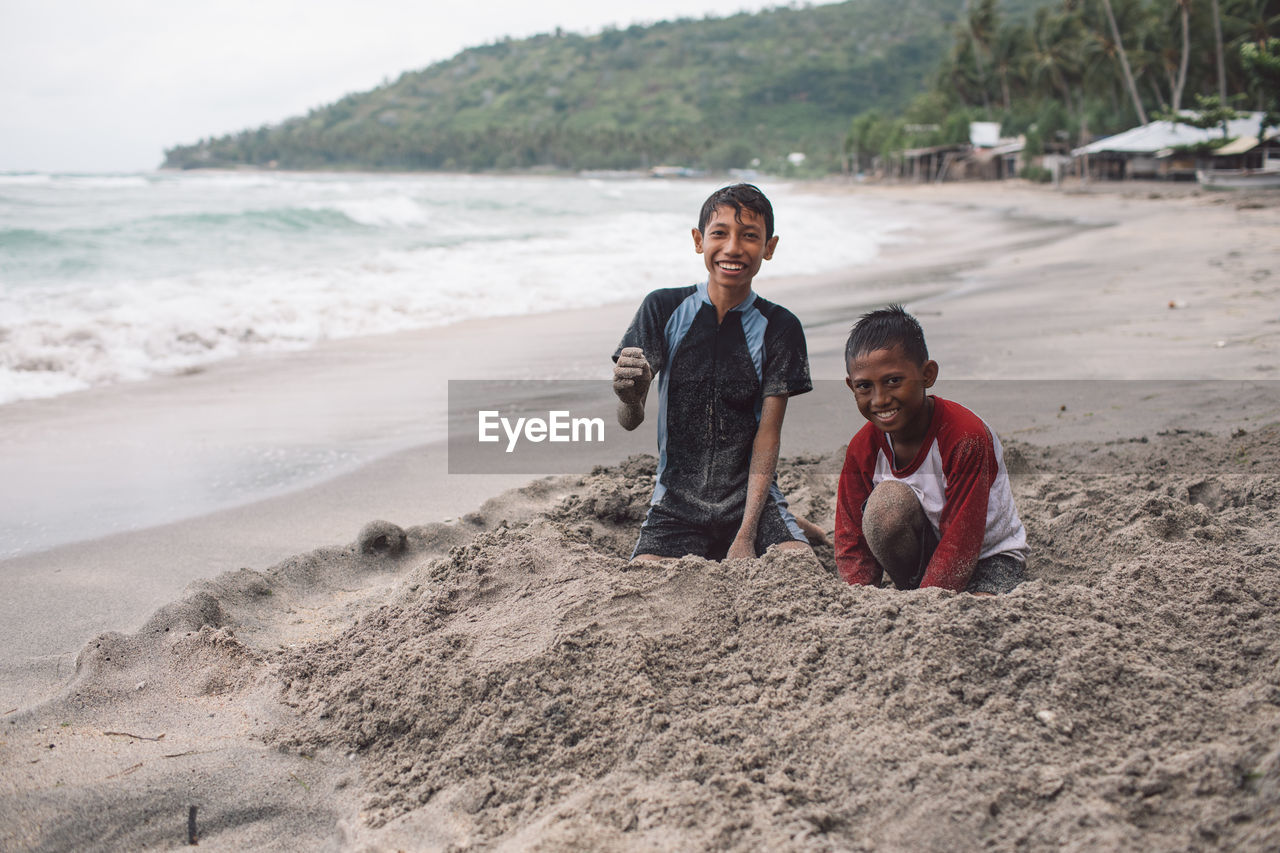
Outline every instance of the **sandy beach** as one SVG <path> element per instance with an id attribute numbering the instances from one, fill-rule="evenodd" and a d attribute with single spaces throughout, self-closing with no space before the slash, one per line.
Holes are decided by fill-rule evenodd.
<path id="1" fill-rule="evenodd" d="M 691 558 L 638 571 L 626 563 L 654 483 L 652 422 L 555 475 L 450 473 L 445 436 L 450 380 L 598 380 L 607 392 L 608 357 L 636 306 L 632 302 L 554 315 L 482 320 L 213 365 L 195 373 L 0 407 L 5 514 L 36 503 L 51 522 L 31 540 L 55 544 L 0 561 L 0 850 L 159 849 L 195 843 L 215 849 L 460 850 L 1272 850 L 1280 846 L 1280 194 L 1239 195 L 1157 183 L 1044 188 L 1013 183 L 891 187 L 824 183 L 811 187 L 910 221 L 911 229 L 870 264 L 837 274 L 757 281 L 759 293 L 792 309 L 805 325 L 816 390 L 789 403 L 778 479 L 797 509 L 829 532 L 842 446 L 861 424 L 844 388 L 841 352 L 849 326 L 865 310 L 898 300 L 919 316 L 941 371 L 938 393 L 975 409 L 1000 433 L 1032 552 L 1027 583 L 1003 598 L 847 587 L 834 576 L 831 549 L 719 564 Z M 161 496 L 188 488 L 172 471 L 222 471 L 232 481 L 193 516 L 124 523 L 125 480 Z M 249 503 L 236 500 L 235 465 L 287 443 L 317 450 L 283 459 L 306 486 Z"/>

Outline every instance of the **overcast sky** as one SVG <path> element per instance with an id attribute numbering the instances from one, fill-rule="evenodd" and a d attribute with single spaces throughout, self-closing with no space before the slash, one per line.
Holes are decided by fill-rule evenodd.
<path id="1" fill-rule="evenodd" d="M 784 5 L 746 0 L 471 0 L 447 3 L 398 0 L 227 0 L 211 4 L 150 0 L 0 0 L 0 171 L 135 171 L 158 167 L 165 147 L 279 121 L 453 55 L 467 47 L 556 29 L 592 34 L 607 25 L 625 26 L 679 17 L 720 16 Z"/>

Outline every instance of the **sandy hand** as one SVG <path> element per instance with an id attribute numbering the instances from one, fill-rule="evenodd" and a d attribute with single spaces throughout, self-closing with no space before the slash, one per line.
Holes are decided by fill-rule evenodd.
<path id="1" fill-rule="evenodd" d="M 643 402 L 653 377 L 653 372 L 641 348 L 635 347 L 627 347 L 622 350 L 615 365 L 613 375 L 613 390 L 622 402 L 630 404 Z"/>

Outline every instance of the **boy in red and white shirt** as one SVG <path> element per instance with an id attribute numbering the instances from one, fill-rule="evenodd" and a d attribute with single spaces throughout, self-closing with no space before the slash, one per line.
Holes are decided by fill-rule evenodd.
<path id="1" fill-rule="evenodd" d="M 927 394 L 938 376 L 938 364 L 929 359 L 922 330 L 915 318 L 896 305 L 864 315 L 852 330 L 846 346 L 847 383 L 853 393 L 860 413 L 869 421 L 850 441 L 839 483 L 835 530 L 835 553 L 838 572 L 850 584 L 879 585 L 885 572 L 899 589 L 930 587 L 990 594 L 1010 591 L 1022 579 L 1026 556 L 1026 536 L 1014 504 L 998 438 L 978 416 L 959 404 Z"/>

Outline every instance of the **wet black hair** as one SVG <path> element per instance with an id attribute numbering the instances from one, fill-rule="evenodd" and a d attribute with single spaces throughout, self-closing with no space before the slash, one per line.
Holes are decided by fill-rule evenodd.
<path id="1" fill-rule="evenodd" d="M 753 184 L 740 183 L 721 188 L 708 197 L 701 209 L 698 222 L 698 231 L 705 231 L 706 224 L 716 209 L 722 207 L 734 208 L 736 221 L 742 223 L 742 209 L 750 210 L 758 215 L 764 220 L 766 241 L 773 237 L 774 223 L 774 216 L 771 204 L 761 190 Z"/>
<path id="2" fill-rule="evenodd" d="M 929 358 L 922 328 L 917 320 L 900 305 L 892 304 L 886 307 L 864 314 L 852 328 L 846 344 L 845 353 L 846 366 L 856 357 L 873 351 L 901 346 L 907 357 L 919 365 L 925 364 Z"/>

